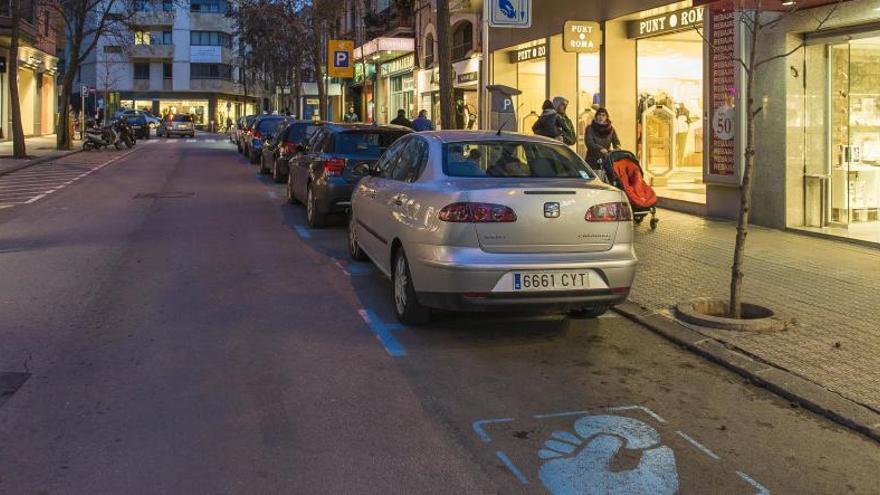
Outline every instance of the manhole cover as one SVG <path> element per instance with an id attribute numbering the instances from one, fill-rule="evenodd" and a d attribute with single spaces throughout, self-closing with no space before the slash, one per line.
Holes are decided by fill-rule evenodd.
<path id="1" fill-rule="evenodd" d="M 188 198 L 194 196 L 195 192 L 160 192 L 156 193 L 139 193 L 134 196 L 135 199 L 177 199 Z"/>
<path id="2" fill-rule="evenodd" d="M 0 372 L 0 407 L 27 381 L 30 376 L 30 373 L 16 372 Z"/>

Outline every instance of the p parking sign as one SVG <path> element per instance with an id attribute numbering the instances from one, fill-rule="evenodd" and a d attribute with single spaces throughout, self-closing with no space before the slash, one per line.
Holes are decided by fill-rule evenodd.
<path id="1" fill-rule="evenodd" d="M 329 40 L 328 45 L 328 74 L 330 77 L 349 78 L 354 78 L 354 64 L 352 60 L 354 44 L 351 40 Z"/>

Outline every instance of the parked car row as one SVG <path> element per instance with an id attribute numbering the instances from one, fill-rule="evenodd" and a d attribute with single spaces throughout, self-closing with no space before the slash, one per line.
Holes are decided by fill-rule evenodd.
<path id="1" fill-rule="evenodd" d="M 633 248 L 632 210 L 623 192 L 602 182 L 582 159 L 560 142 L 541 137 L 497 132 L 469 131 L 414 132 L 399 126 L 309 122 L 260 115 L 251 121 L 243 118 L 238 147 L 253 163 L 256 150 L 260 149 L 260 170 L 279 182 L 286 180 L 288 202 L 305 204 L 307 222 L 313 227 L 323 226 L 329 214 L 347 213 L 348 251 L 354 260 L 371 260 L 392 282 L 394 309 L 402 324 L 427 323 L 434 309 L 465 311 L 508 310 L 570 311 L 595 318 L 627 298 L 638 263 Z"/>

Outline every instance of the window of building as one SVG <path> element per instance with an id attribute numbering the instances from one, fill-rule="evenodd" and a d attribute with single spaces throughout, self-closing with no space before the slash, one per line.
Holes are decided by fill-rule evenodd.
<path id="1" fill-rule="evenodd" d="M 162 10 L 165 12 L 172 12 L 174 9 L 174 3 L 171 1 L 163 1 L 162 4 Z"/>
<path id="2" fill-rule="evenodd" d="M 151 44 L 151 35 L 149 31 L 134 31 L 134 45 L 147 45 Z"/>
<path id="3" fill-rule="evenodd" d="M 173 44 L 172 32 L 170 31 L 163 31 L 162 34 L 162 44 L 167 45 Z"/>
<path id="4" fill-rule="evenodd" d="M 453 34 L 453 42 L 452 53 L 453 59 L 462 59 L 466 57 L 468 53 L 473 50 L 473 24 L 467 21 L 459 23 L 454 29 Z"/>
<path id="5" fill-rule="evenodd" d="M 230 35 L 226 33 L 214 31 L 191 31 L 191 40 L 190 44 L 194 46 L 219 46 L 231 48 L 232 44 L 232 40 Z"/>
<path id="6" fill-rule="evenodd" d="M 148 80 L 150 76 L 150 67 L 149 63 L 134 63 L 134 80 Z"/>
<path id="7" fill-rule="evenodd" d="M 48 12 L 45 13 L 44 19 L 43 34 L 48 36 L 50 29 L 50 20 L 51 14 Z"/>
<path id="8" fill-rule="evenodd" d="M 191 0 L 190 5 L 191 12 L 210 13 L 225 13 L 228 8 L 227 0 Z"/>
<path id="9" fill-rule="evenodd" d="M 232 76 L 232 66 L 225 64 L 215 64 L 193 63 L 191 67 L 190 75 L 191 79 L 216 79 L 231 80 Z"/>
<path id="10" fill-rule="evenodd" d="M 173 64 L 171 63 L 164 63 L 163 66 L 163 79 L 168 80 L 172 79 L 173 77 Z"/>
<path id="11" fill-rule="evenodd" d="M 434 64 L 434 38 L 432 34 L 428 34 L 425 38 L 423 50 L 424 55 L 423 59 L 425 68 L 431 68 Z"/>
<path id="12" fill-rule="evenodd" d="M 122 51 L 122 47 L 117 45 L 105 45 L 103 48 L 104 53 L 121 53 Z"/>

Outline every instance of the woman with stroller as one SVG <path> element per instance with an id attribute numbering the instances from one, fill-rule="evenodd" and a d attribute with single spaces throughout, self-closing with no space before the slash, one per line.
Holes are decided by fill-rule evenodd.
<path id="1" fill-rule="evenodd" d="M 610 120 L 608 112 L 604 107 L 600 107 L 596 111 L 593 121 L 587 128 L 585 138 L 587 152 L 586 161 L 594 170 L 600 168 L 600 160 L 606 159 L 611 151 L 616 149 L 620 149 L 620 141 Z"/>

